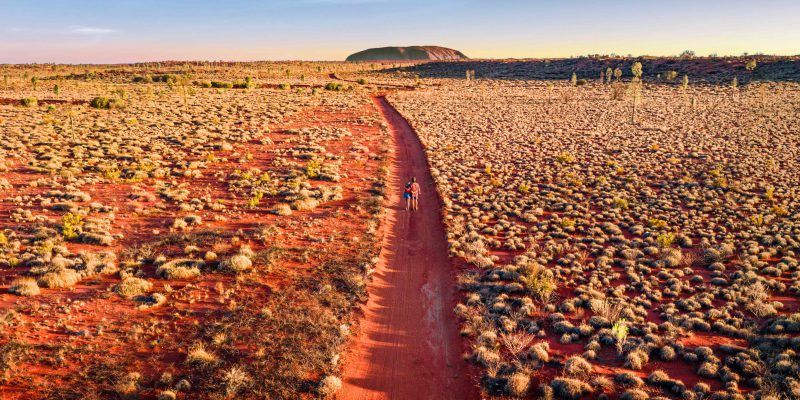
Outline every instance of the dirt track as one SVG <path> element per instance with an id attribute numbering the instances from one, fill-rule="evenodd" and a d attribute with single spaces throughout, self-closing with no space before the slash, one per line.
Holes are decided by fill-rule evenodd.
<path id="1" fill-rule="evenodd" d="M 387 231 L 379 263 L 369 288 L 369 302 L 363 307 L 359 333 L 346 359 L 344 369 L 344 386 L 338 399 L 464 399 L 479 398 L 470 381 L 465 364 L 461 359 L 461 341 L 452 309 L 456 293 L 453 273 L 448 258 L 444 231 L 441 221 L 440 201 L 434 187 L 422 146 L 409 124 L 382 96 L 373 99 L 391 128 L 396 148 L 389 179 L 390 197 L 386 220 Z M 420 212 L 407 212 L 402 197 L 403 183 L 414 175 L 421 182 Z"/>

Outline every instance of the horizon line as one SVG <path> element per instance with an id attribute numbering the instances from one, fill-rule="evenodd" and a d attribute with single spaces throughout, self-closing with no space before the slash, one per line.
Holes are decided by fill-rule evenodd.
<path id="1" fill-rule="evenodd" d="M 790 54 L 743 53 L 739 55 L 697 55 L 689 57 L 677 55 L 628 55 L 594 54 L 574 56 L 552 57 L 505 57 L 471 58 L 452 60 L 435 60 L 431 59 L 419 60 L 366 60 L 358 61 L 315 59 L 301 59 L 221 60 L 199 59 L 171 60 L 167 59 L 157 60 L 122 62 L 100 62 L 78 63 L 46 62 L 26 62 L 18 63 L 0 62 L 0 66 L 47 65 L 79 66 L 83 65 L 104 66 L 130 66 L 140 64 L 169 63 L 300 63 L 304 62 L 315 63 L 382 63 L 447 62 L 514 61 L 537 61 L 579 59 L 585 58 L 592 59 L 646 59 L 650 58 L 671 59 L 728 59 L 754 57 L 779 58 L 791 59 L 800 57 L 800 53 Z"/>

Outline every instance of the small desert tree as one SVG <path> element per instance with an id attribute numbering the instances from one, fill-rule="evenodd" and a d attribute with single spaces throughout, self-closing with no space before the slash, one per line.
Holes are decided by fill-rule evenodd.
<path id="1" fill-rule="evenodd" d="M 608 67 L 607 66 L 605 73 L 606 78 L 606 82 L 610 84 L 612 79 L 613 73 L 613 72 L 612 68 Z"/>
<path id="2" fill-rule="evenodd" d="M 53 87 L 53 92 L 55 96 L 59 96 L 60 90 L 59 84 L 55 84 Z"/>
<path id="3" fill-rule="evenodd" d="M 757 67 L 757 60 L 755 59 L 750 59 L 746 64 L 746 70 L 753 72 Z"/>
<path id="4" fill-rule="evenodd" d="M 31 82 L 33 90 L 36 90 L 38 83 L 39 80 L 38 77 L 35 76 L 31 78 Z"/>
<path id="5" fill-rule="evenodd" d="M 634 77 L 634 80 L 640 80 L 642 76 L 642 66 L 641 62 L 636 61 L 632 66 L 631 70 Z"/>
<path id="6" fill-rule="evenodd" d="M 622 71 L 618 66 L 616 69 L 615 67 L 614 74 L 615 80 L 618 81 L 621 79 L 622 75 Z"/>
<path id="7" fill-rule="evenodd" d="M 577 77 L 576 72 L 573 72 L 570 79 L 570 83 L 572 86 L 576 86 L 577 84 Z"/>
<path id="8" fill-rule="evenodd" d="M 467 81 L 471 81 L 475 80 L 475 70 L 471 69 L 467 69 L 466 72 L 466 79 Z"/>
<path id="9" fill-rule="evenodd" d="M 626 319 L 622 318 L 616 323 L 612 327 L 612 333 L 615 338 L 618 354 L 621 354 L 623 350 L 623 347 L 627 339 L 629 331 Z"/>
<path id="10" fill-rule="evenodd" d="M 684 90 L 688 89 L 689 84 L 689 80 L 688 75 L 684 75 L 682 79 L 682 87 Z"/>
<path id="11" fill-rule="evenodd" d="M 636 117 L 638 102 L 640 101 L 642 89 L 642 66 L 641 62 L 636 61 L 632 66 L 631 70 L 633 78 L 629 86 L 630 90 L 631 97 L 633 102 L 632 113 L 632 117 L 631 122 L 636 124 Z"/>
<path id="12" fill-rule="evenodd" d="M 182 96 L 184 102 L 184 106 L 188 105 L 188 96 L 191 90 L 190 86 L 191 80 L 191 75 L 187 73 L 184 73 L 178 76 L 177 85 Z"/>

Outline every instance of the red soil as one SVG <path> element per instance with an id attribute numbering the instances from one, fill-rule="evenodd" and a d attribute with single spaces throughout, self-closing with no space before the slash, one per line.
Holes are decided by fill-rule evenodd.
<path id="1" fill-rule="evenodd" d="M 456 318 L 452 311 L 457 299 L 454 271 L 450 266 L 441 216 L 440 200 L 434 186 L 421 143 L 407 121 L 382 96 L 373 99 L 391 128 L 394 141 L 394 157 L 388 185 L 396 190 L 390 197 L 385 221 L 387 229 L 378 265 L 369 288 L 369 300 L 363 308 L 358 335 L 353 342 L 344 364 L 344 387 L 338 395 L 338 399 L 478 399 L 477 389 L 471 385 L 466 365 L 461 358 L 461 345 Z M 420 210 L 415 212 L 406 211 L 400 188 L 413 175 L 421 182 Z"/>
<path id="2" fill-rule="evenodd" d="M 26 266 L 0 270 L 0 316 L 13 315 L 19 322 L 1 327 L 0 347 L 6 345 L 9 339 L 32 346 L 30 358 L 15 365 L 0 384 L 0 400 L 45 398 L 50 390 L 59 387 L 74 389 L 73 379 L 79 378 L 83 367 L 101 359 L 142 373 L 145 381 L 153 381 L 165 370 L 183 377 L 185 352 L 193 325 L 204 323 L 213 312 L 225 308 L 216 286 L 232 289 L 238 286 L 236 277 L 224 274 L 209 273 L 190 281 L 156 279 L 153 266 L 143 267 L 155 291 L 166 294 L 168 301 L 161 306 L 142 311 L 136 310 L 134 301 L 113 294 L 110 290 L 120 279 L 116 276 L 93 276 L 68 289 L 42 289 L 42 295 L 28 298 L 7 293 L 7 285 L 15 278 L 24 274 Z M 251 152 L 254 158 L 247 163 L 219 162 L 210 165 L 201 178 L 173 178 L 178 181 L 191 183 L 192 198 L 207 194 L 223 201 L 230 208 L 245 201 L 228 191 L 226 184 L 213 177 L 215 173 L 255 167 L 271 172 L 274 148 L 293 148 L 292 138 L 284 134 L 286 129 L 331 126 L 346 128 L 353 133 L 353 137 L 323 142 L 330 153 L 344 156 L 342 168 L 347 174 L 339 184 L 344 188 L 343 199 L 321 205 L 313 211 L 295 212 L 292 216 L 280 217 L 269 212 L 276 201 L 265 199 L 255 210 L 242 209 L 225 213 L 227 220 L 215 221 L 214 216 L 222 213 L 208 209 L 192 213 L 202 216 L 205 224 L 197 230 L 234 234 L 239 229 L 248 232 L 271 226 L 279 227 L 270 240 L 286 250 L 289 255 L 270 274 L 253 273 L 247 278 L 270 283 L 257 289 L 246 286 L 239 287 L 237 296 L 267 300 L 271 287 L 277 287 L 294 276 L 308 274 L 328 252 L 342 254 L 354 248 L 352 239 L 361 237 L 369 215 L 360 205 L 367 197 L 371 176 L 376 176 L 380 161 L 349 152 L 355 141 L 369 148 L 369 153 L 380 153 L 382 138 L 379 126 L 357 122 L 364 116 L 378 116 L 371 103 L 342 109 L 321 106 L 304 110 L 262 135 L 273 140 L 274 144 L 264 145 L 255 140 L 238 146 L 235 150 L 215 153 L 218 158 L 234 158 L 233 153 Z M 157 240 L 154 228 L 166 233 L 173 218 L 187 213 L 177 211 L 175 205 L 165 205 L 166 210 L 154 216 L 138 215 L 134 210 L 164 203 L 157 195 L 155 201 L 133 200 L 128 196 L 134 192 L 156 193 L 149 181 L 133 184 L 101 183 L 82 188 L 97 202 L 118 207 L 111 233 L 124 233 L 124 237 L 108 247 L 66 242 L 72 253 L 82 250 L 119 252 L 132 246 Z M 6 192 L 7 197 L 32 196 L 45 190 L 41 187 L 31 187 L 26 184 L 39 177 L 16 158 L 3 175 L 13 187 Z M 40 206 L 0 202 L 0 229 L 20 224 L 10 219 L 11 209 L 25 208 L 56 221 L 63 214 Z M 175 259 L 182 255 L 183 244 L 159 247 L 159 252 Z M 305 263 L 296 260 L 307 247 L 315 249 Z M 244 240 L 256 253 L 266 247 L 264 243 Z M 141 391 L 140 398 L 154 399 L 157 393 Z M 262 132 L 264 127 L 246 127 Z M 70 350 L 57 355 L 55 349 Z M 230 242 L 227 237 L 219 237 L 219 241 Z M 201 245 L 205 251 L 214 244 Z"/>

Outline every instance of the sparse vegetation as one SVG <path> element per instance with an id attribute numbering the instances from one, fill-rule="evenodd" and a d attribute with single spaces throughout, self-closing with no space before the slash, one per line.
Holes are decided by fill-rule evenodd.
<path id="1" fill-rule="evenodd" d="M 659 366 L 690 363 L 701 381 L 718 380 L 726 396 L 744 398 L 757 374 L 732 361 L 740 356 L 762 366 L 790 345 L 780 345 L 764 354 L 764 342 L 776 346 L 764 324 L 798 310 L 775 297 L 788 295 L 796 263 L 797 240 L 781 240 L 796 224 L 796 179 L 785 169 L 796 146 L 766 114 L 755 114 L 746 122 L 729 119 L 746 107 L 761 107 L 746 96 L 731 96 L 729 87 L 741 65 L 733 63 L 717 76 L 707 77 L 677 62 L 663 69 L 661 82 L 670 82 L 682 75 L 681 86 L 661 84 L 645 74 L 658 69 L 650 59 L 603 65 L 605 86 L 589 86 L 577 92 L 570 87 L 584 71 L 558 70 L 544 62 L 535 65 L 552 76 L 577 77 L 571 82 L 522 81 L 524 74 L 545 74 L 529 65 L 503 64 L 502 74 L 514 83 L 487 82 L 449 83 L 422 91 L 401 92 L 390 97 L 393 104 L 411 121 L 425 144 L 438 191 L 445 194 L 445 217 L 452 256 L 468 264 L 459 280 L 464 299 L 455 309 L 462 322 L 461 332 L 473 349 L 468 359 L 484 370 L 479 380 L 484 395 L 571 398 L 604 395 L 638 399 L 658 396 L 692 397 L 685 381 L 656 372 Z M 504 342 L 519 328 L 560 350 L 554 356 L 537 344 L 520 353 Z M 601 372 L 597 382 L 583 377 L 598 366 L 642 371 L 649 380 L 626 374 L 611 375 Z M 543 378 L 538 393 L 516 391 L 525 384 L 519 371 Z M 551 102 L 551 92 L 576 92 L 570 102 Z M 742 147 L 778 135 L 780 144 L 767 147 Z M 775 100 L 775 114 L 792 119 L 789 107 Z M 625 128 L 631 109 L 634 100 L 636 129 Z M 676 137 L 671 134 L 706 127 L 700 134 Z M 737 346 L 715 345 L 708 352 L 701 343 L 737 342 Z M 631 83 L 622 83 L 622 67 L 630 66 Z M 663 114 L 672 107 L 685 109 L 686 114 Z M 795 96 L 783 95 L 780 100 L 797 105 Z M 689 86 L 688 71 L 699 83 Z M 591 119 L 591 128 L 578 128 Z M 786 89 L 795 85 L 771 83 Z M 738 87 L 743 95 L 752 88 Z M 704 398 L 714 392 L 704 388 Z"/>
<path id="2" fill-rule="evenodd" d="M 768 80 L 778 72 L 792 74 L 793 64 L 760 55 L 756 57 L 677 59 L 597 57 L 527 62 L 474 60 L 452 63 L 397 64 L 165 62 L 110 66 L 5 65 L 5 101 L 0 106 L 4 205 L 0 249 L 9 305 L 3 318 L 10 334 L 0 338 L 4 371 L 2 387 L 31 389 L 31 398 L 303 398 L 341 395 L 344 368 L 340 356 L 351 339 L 353 310 L 366 299 L 371 274 L 381 276 L 378 247 L 387 229 L 381 226 L 384 202 L 400 191 L 385 179 L 392 167 L 388 127 L 369 92 L 382 92 L 419 133 L 434 182 L 423 181 L 423 193 L 439 194 L 450 255 L 458 272 L 459 304 L 451 308 L 461 321 L 460 333 L 470 348 L 464 359 L 476 365 L 482 398 L 793 398 L 798 377 L 795 336 L 798 332 L 798 193 L 797 83 Z"/>
<path id="3" fill-rule="evenodd" d="M 321 88 L 330 80 L 328 66 L 315 72 L 321 63 L 249 63 L 238 66 L 169 62 L 118 66 L 17 65 L 4 67 L 6 100 L 0 104 L 0 134 L 3 140 L 0 187 L 7 191 L 0 235 L 0 265 L 6 273 L 6 295 L 13 304 L 4 320 L 15 335 L 0 337 L 0 348 L 11 349 L 15 340 L 27 347 L 23 352 L 4 349 L 2 359 L 9 363 L 0 388 L 21 387 L 29 398 L 261 398 L 292 399 L 313 396 L 334 388 L 353 306 L 364 300 L 367 278 L 377 258 L 383 202 L 369 191 L 388 174 L 386 133 L 368 91 L 348 90 L 314 96 L 292 90 L 280 65 L 290 66 L 308 87 Z M 354 66 L 340 64 L 336 73 L 359 73 L 365 86 L 373 78 Z M 322 209 L 313 215 L 314 225 L 307 225 L 309 211 Z M 297 122 L 312 124 L 291 134 Z M 138 363 L 142 354 L 148 354 L 145 370 Z M 310 381 L 327 377 L 326 386 Z M 304 174 L 311 159 L 311 176 Z"/>

